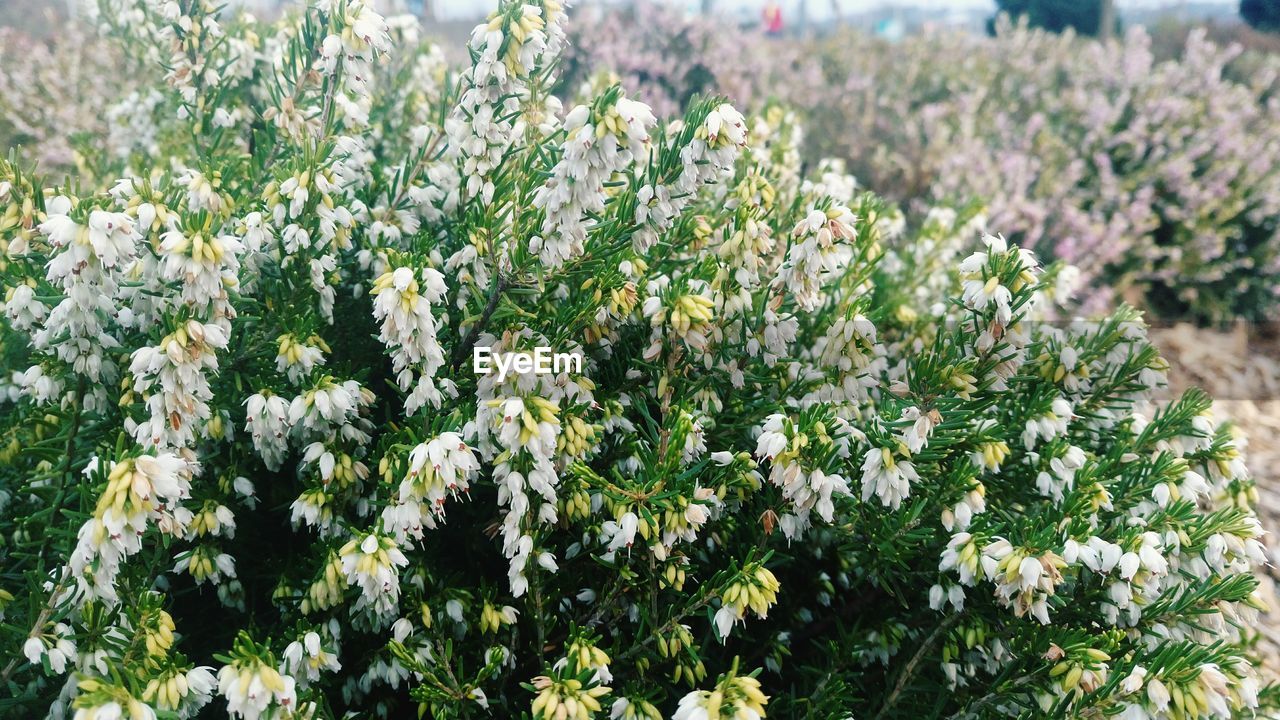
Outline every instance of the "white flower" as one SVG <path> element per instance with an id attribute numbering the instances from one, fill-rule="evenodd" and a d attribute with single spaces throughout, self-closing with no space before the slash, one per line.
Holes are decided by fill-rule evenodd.
<path id="1" fill-rule="evenodd" d="M 406 566 L 409 561 L 398 548 L 393 538 L 372 533 L 354 537 L 343 546 L 339 552 L 342 570 L 348 585 L 360 588 L 361 594 L 354 607 L 358 610 L 369 607 L 380 622 L 389 621 L 394 617 L 399 597 L 399 568 Z"/>
<path id="2" fill-rule="evenodd" d="M 45 653 L 46 648 L 41 640 L 36 637 L 30 637 L 24 644 L 23 651 L 29 662 L 35 664 L 39 664 Z"/>
<path id="3" fill-rule="evenodd" d="M 328 437 L 330 433 L 335 432 L 347 440 L 367 443 L 367 433 L 360 429 L 360 411 L 374 401 L 373 394 L 352 380 L 337 382 L 331 377 L 323 377 L 310 389 L 297 396 L 290 402 L 288 423 L 292 426 L 292 432 L 303 441 L 316 437 Z"/>
<path id="4" fill-rule="evenodd" d="M 89 224 L 83 227 L 69 215 L 75 209 L 69 197 L 57 196 L 47 201 L 47 218 L 37 227 L 51 245 L 51 255 L 46 267 L 45 278 L 62 292 L 62 298 L 49 312 L 24 298 L 27 291 L 14 291 L 19 305 L 8 312 L 22 322 L 32 322 L 30 339 L 32 348 L 53 355 L 92 382 L 102 382 L 105 373 L 113 379 L 114 366 L 105 351 L 120 345 L 111 331 L 121 294 L 119 271 L 132 262 L 140 236 L 129 215 L 94 209 L 89 211 Z M 27 391 L 41 401 L 52 401 L 51 386 L 32 385 Z"/>
<path id="5" fill-rule="evenodd" d="M 409 453 L 407 474 L 401 482 L 392 504 L 384 510 L 383 516 L 387 529 L 399 538 L 410 537 L 421 540 L 423 527 L 434 528 L 438 517 L 443 517 L 446 498 L 468 493 L 472 482 L 480 471 L 480 463 L 473 450 L 456 432 L 444 432 L 429 441 L 415 446 Z"/>
<path id="6" fill-rule="evenodd" d="M 235 561 L 233 557 L 225 553 L 217 552 L 212 545 L 198 545 L 195 549 L 178 553 L 172 572 L 185 572 L 191 575 L 199 586 L 207 582 L 221 586 L 224 580 L 233 580 L 236 576 Z"/>
<path id="7" fill-rule="evenodd" d="M 147 704 L 130 697 L 127 701 L 101 700 L 86 702 L 78 702 L 73 720 L 154 720 L 157 716 L 155 710 Z"/>
<path id="8" fill-rule="evenodd" d="M 464 198 L 479 197 L 488 205 L 494 193 L 493 172 L 501 162 L 511 141 L 523 134 L 523 125 L 517 123 L 519 98 L 526 96 L 530 75 L 539 67 L 555 58 L 564 42 L 563 30 L 560 26 L 564 15 L 558 4 L 546 6 L 546 15 L 538 5 L 522 5 L 521 17 L 515 19 L 508 13 L 499 14 L 490 22 L 479 24 L 473 29 L 468 46 L 474 62 L 462 75 L 460 98 L 445 124 L 451 158 L 461 165 Z"/>
<path id="9" fill-rule="evenodd" d="M 714 614 L 714 622 L 716 626 L 718 636 L 723 640 L 728 638 L 734 625 L 741 620 L 741 616 L 737 613 L 731 605 L 724 605 Z"/>
<path id="10" fill-rule="evenodd" d="M 672 720 L 720 720 L 723 716 L 738 720 L 760 720 L 765 717 L 765 706 L 768 702 L 768 697 L 761 692 L 759 682 L 755 677 L 730 675 L 722 678 L 714 691 L 696 690 L 684 695 L 681 699 Z"/>
<path id="11" fill-rule="evenodd" d="M 1140 666 L 1136 666 L 1126 678 L 1121 683 L 1121 689 L 1123 693 L 1130 694 L 1135 693 L 1143 687 L 1144 681 L 1147 675 L 1146 669 Z"/>
<path id="12" fill-rule="evenodd" d="M 896 510 L 904 499 L 910 495 L 911 483 L 919 480 L 919 476 L 910 460 L 905 459 L 897 460 L 888 448 L 873 447 L 865 454 L 862 466 L 862 499 L 867 502 L 873 496 L 878 497 L 883 505 Z"/>
<path id="13" fill-rule="evenodd" d="M 962 301 L 968 308 L 978 311 L 985 311 L 989 304 L 995 306 L 994 319 L 1000 326 L 1006 326 L 1012 321 L 1012 293 L 1010 289 L 1001 284 L 997 276 L 988 274 L 987 266 L 989 258 L 1006 254 L 1008 250 L 1006 241 L 1000 236 L 988 235 L 983 236 L 983 241 L 987 246 L 987 252 L 976 252 L 960 263 L 960 270 L 963 281 Z M 1018 249 L 1018 258 L 1024 269 L 1030 272 L 1036 265 L 1034 258 L 1024 251 Z"/>
<path id="14" fill-rule="evenodd" d="M 188 447 L 195 441 L 197 429 L 211 418 L 209 402 L 214 396 L 207 376 L 218 369 L 217 351 L 227 346 L 228 332 L 224 326 L 189 320 L 161 340 L 158 346 L 145 346 L 131 354 L 130 372 L 134 375 L 134 392 L 151 393 L 146 402 L 150 417 L 136 426 L 133 433 L 136 440 L 145 446 L 168 447 Z"/>
<path id="15" fill-rule="evenodd" d="M 291 382 L 298 383 L 317 366 L 325 364 L 324 349 L 312 343 L 315 339 L 300 340 L 289 334 L 284 334 L 278 340 L 278 352 L 276 358 L 276 365 L 277 371 L 285 373 Z"/>
<path id="16" fill-rule="evenodd" d="M 981 554 L 973 536 L 967 532 L 957 532 L 949 541 L 940 559 L 939 570 L 944 571 L 955 570 L 962 584 L 968 586 L 972 586 L 979 574 Z"/>
<path id="17" fill-rule="evenodd" d="M 1015 547 L 1006 539 L 998 538 L 982 548 L 980 563 L 985 577 L 996 584 L 996 598 L 1002 604 L 1012 609 L 1017 618 L 1029 614 L 1045 625 L 1049 624 L 1048 598 L 1054 594 L 1056 587 L 1063 579 L 1061 569 L 1067 565 L 1065 559 L 1050 551 L 1036 555 L 1027 550 Z"/>
<path id="18" fill-rule="evenodd" d="M 606 200 L 605 183 L 640 159 L 644 159 L 649 129 L 657 122 L 648 106 L 619 96 L 610 103 L 576 107 L 565 119 L 566 136 L 561 148 L 562 156 L 545 183 L 539 186 L 533 198 L 533 205 L 545 211 L 540 235 L 531 239 L 530 250 L 539 253 L 542 263 L 550 268 L 560 267 L 567 260 L 582 253 L 590 225 L 586 216 L 603 212 Z"/>
<path id="19" fill-rule="evenodd" d="M 909 452 L 916 453 L 927 446 L 929 437 L 937 423 L 940 422 L 940 416 L 933 412 L 920 413 L 919 408 L 911 407 L 903 410 L 902 419 L 913 422 L 910 426 L 902 430 L 900 436 Z"/>
<path id="20" fill-rule="evenodd" d="M 7 292 L 4 304 L 5 313 L 14 328 L 21 331 L 30 332 L 48 316 L 49 308 L 42 302 L 36 298 L 35 290 L 29 285 L 22 284 L 11 288 Z"/>
<path id="21" fill-rule="evenodd" d="M 188 690 L 188 701 L 193 713 L 208 703 L 217 688 L 217 682 L 211 667 L 197 666 L 188 671 L 185 676 L 186 683 Z"/>
<path id="22" fill-rule="evenodd" d="M 236 286 L 239 267 L 239 256 L 245 248 L 240 241 L 229 235 L 206 235 L 200 232 L 185 233 L 173 228 L 161 236 L 160 253 L 162 260 L 162 275 L 165 280 L 182 282 L 182 300 L 208 312 L 225 315 L 230 311 L 227 288 Z"/>
<path id="23" fill-rule="evenodd" d="M 406 390 L 412 385 L 416 374 L 422 381 L 430 381 L 445 361 L 443 351 L 436 339 L 438 323 L 433 313 L 433 306 L 438 306 L 444 301 L 445 287 L 443 275 L 433 268 L 425 267 L 416 273 L 410 267 L 400 267 L 382 274 L 374 283 L 374 317 L 381 322 L 379 339 L 391 350 L 394 371 L 400 388 Z M 415 413 L 422 405 L 416 392 L 406 403 L 406 412 Z"/>
<path id="24" fill-rule="evenodd" d="M 682 166 L 680 173 L 671 184 L 655 184 L 651 182 L 642 186 L 638 192 L 635 220 L 638 227 L 632 238 L 637 252 L 645 252 L 656 243 L 660 235 L 671 227 L 678 216 L 693 201 L 695 192 L 703 185 L 715 181 L 731 167 L 745 143 L 747 134 L 745 121 L 740 113 L 727 103 L 712 108 L 688 145 L 681 148 L 680 155 Z"/>
<path id="25" fill-rule="evenodd" d="M 227 711 L 231 716 L 251 720 L 273 718 L 272 710 L 277 709 L 287 715 L 291 714 L 297 703 L 295 679 L 259 662 L 237 662 L 222 667 L 218 674 L 218 691 L 227 701 Z"/>
<path id="26" fill-rule="evenodd" d="M 341 669 L 336 654 L 323 647 L 320 635 L 313 631 L 309 631 L 300 639 L 295 640 L 288 645 L 283 654 L 283 661 L 280 669 L 281 673 L 293 676 L 303 683 L 317 681 L 323 672 L 335 672 Z"/>
<path id="27" fill-rule="evenodd" d="M 820 467 L 806 468 L 804 458 L 795 451 L 791 433 L 797 432 L 782 414 L 773 414 L 766 419 L 757 442 L 756 456 L 762 460 L 767 460 L 771 463 L 770 482 L 783 489 L 783 497 L 792 503 L 792 513 L 782 519 L 781 527 L 788 539 L 793 539 L 810 526 L 810 512 L 815 510 L 824 521 L 830 522 L 834 519 L 835 497 L 849 495 L 848 481 L 840 475 L 826 472 Z M 837 421 L 837 426 L 831 429 L 834 433 L 834 446 L 839 457 L 847 457 L 849 434 L 843 421 Z"/>
<path id="28" fill-rule="evenodd" d="M 60 622 L 52 625 L 48 632 L 42 632 L 27 639 L 23 646 L 23 654 L 31 664 L 39 665 L 47 660 L 50 670 L 56 675 L 61 675 L 70 667 L 74 667 L 79 657 L 70 626 Z"/>
<path id="29" fill-rule="evenodd" d="M 94 512 L 78 531 L 76 546 L 68 562 L 67 568 L 82 592 L 81 603 L 97 598 L 113 603 L 117 601 L 115 579 L 123 560 L 141 550 L 141 538 L 151 520 L 167 534 L 182 536 L 191 517 L 191 512 L 177 504 L 189 496 L 190 477 L 199 467 L 172 453 L 159 453 L 111 463 L 103 469 L 108 484 L 97 501 Z M 83 471 L 90 477 L 99 472 L 101 461 L 95 457 Z"/>
<path id="30" fill-rule="evenodd" d="M 1049 441 L 1066 434 L 1069 422 L 1073 417 L 1073 409 L 1070 402 L 1065 398 L 1060 397 L 1053 400 L 1050 411 L 1027 421 L 1022 436 L 1024 446 L 1029 450 L 1033 450 L 1040 440 Z"/>
<path id="31" fill-rule="evenodd" d="M 634 512 L 627 512 L 622 515 L 617 522 L 607 520 L 602 527 L 602 537 L 608 540 L 608 550 L 612 553 L 624 547 L 630 548 L 634 542 L 638 527 L 639 519 Z"/>
<path id="32" fill-rule="evenodd" d="M 774 282 L 774 289 L 790 292 L 802 310 L 813 311 L 823 299 L 822 288 L 830 284 L 830 279 L 839 275 L 853 256 L 852 242 L 856 239 L 855 217 L 848 208 L 836 205 L 826 210 L 813 210 L 795 226 L 792 232 L 793 237 L 785 260 Z"/>
<path id="33" fill-rule="evenodd" d="M 179 178 L 175 180 L 175 184 L 187 188 L 187 198 L 188 208 L 193 212 L 207 211 L 216 215 L 220 213 L 223 207 L 224 201 L 216 186 L 199 171 L 188 168 Z"/>
<path id="34" fill-rule="evenodd" d="M 246 401 L 246 426 L 249 431 L 255 448 L 268 468 L 275 470 L 279 469 L 288 450 L 289 418 L 289 402 L 282 397 L 264 390 L 249 397 Z"/>
<path id="35" fill-rule="evenodd" d="M 1147 696 L 1154 709 L 1158 712 L 1164 712 L 1168 710 L 1171 698 L 1171 694 L 1165 685 L 1157 678 L 1153 677 L 1147 681 Z"/>
<path id="36" fill-rule="evenodd" d="M 649 283 L 646 289 L 648 294 L 642 307 L 642 312 L 651 325 L 650 344 L 643 354 L 646 360 L 654 360 L 662 351 L 664 339 L 668 337 L 679 340 L 690 349 L 700 352 L 706 351 L 709 340 L 715 329 L 712 323 L 715 318 L 714 302 L 710 296 L 710 289 L 700 282 L 690 283 L 689 293 L 668 292 L 669 284 L 665 277 Z"/>

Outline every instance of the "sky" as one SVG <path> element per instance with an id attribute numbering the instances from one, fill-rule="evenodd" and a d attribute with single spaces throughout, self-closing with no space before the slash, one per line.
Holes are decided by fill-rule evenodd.
<path id="1" fill-rule="evenodd" d="M 995 8 L 994 0 L 838 0 L 843 12 L 854 13 L 884 7 L 896 6 L 935 9 L 939 11 Z M 439 16 L 451 19 L 475 17 L 486 13 L 496 5 L 496 0 L 435 0 Z M 1175 7 L 1187 3 L 1182 0 L 1116 0 L 1120 9 L 1133 8 Z M 739 11 L 757 9 L 763 5 L 763 0 L 715 0 L 716 7 L 730 11 Z M 811 15 L 817 19 L 830 8 L 830 0 L 808 0 Z M 1194 3 L 1231 5 L 1239 0 L 1187 0 Z M 699 0 L 672 0 L 673 4 L 697 7 Z M 797 4 L 799 0 L 781 0 L 784 10 Z M 573 5 L 580 6 L 593 4 L 593 0 L 579 0 Z"/>

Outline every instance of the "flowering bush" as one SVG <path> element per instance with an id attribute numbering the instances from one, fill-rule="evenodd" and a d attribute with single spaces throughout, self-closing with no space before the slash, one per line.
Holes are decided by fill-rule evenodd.
<path id="1" fill-rule="evenodd" d="M 101 154 L 85 162 L 116 181 L 47 186 L 27 168 L 0 164 L 5 298 L 0 596 L 4 601 L 0 707 L 19 717 L 191 717 L 207 706 L 236 718 L 431 717 L 648 718 L 1007 716 L 1169 718 L 1246 716 L 1274 698 L 1256 679 L 1247 648 L 1257 606 L 1253 569 L 1262 559 L 1252 486 L 1230 428 L 1215 426 L 1200 392 L 1147 412 L 1141 403 L 1165 371 L 1135 310 L 1062 328 L 1037 319 L 1067 292 L 1071 274 L 991 235 L 974 250 L 982 217 L 941 207 L 908 234 L 899 215 L 832 167 L 802 179 L 794 118 L 778 107 L 750 120 L 719 98 L 696 99 L 681 121 L 659 123 L 645 104 L 613 86 L 565 112 L 552 94 L 566 13 L 555 1 L 506 2 L 470 36 L 470 64 L 453 75 L 407 20 L 382 18 L 360 0 L 326 0 L 274 26 L 217 14 L 210 3 L 111 1 L 122 51 L 157 62 L 156 156 Z M 580 361 L 550 370 L 509 359 L 543 346 Z M 499 371 L 477 372 L 477 358 L 497 359 Z"/>

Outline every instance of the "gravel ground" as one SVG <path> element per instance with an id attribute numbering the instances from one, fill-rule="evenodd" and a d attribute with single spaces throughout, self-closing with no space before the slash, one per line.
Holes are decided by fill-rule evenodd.
<path id="1" fill-rule="evenodd" d="M 1280 572 L 1277 561 L 1280 557 L 1280 517 L 1280 333 L 1275 327 L 1263 329 L 1240 326 L 1229 332 L 1220 332 L 1180 325 L 1151 331 L 1151 337 L 1170 363 L 1170 389 L 1174 393 L 1191 386 L 1202 387 L 1215 398 L 1214 413 L 1221 419 L 1233 421 L 1247 437 L 1247 464 L 1257 483 L 1259 494 L 1258 512 L 1264 528 L 1269 534 L 1265 540 L 1271 559 L 1270 565 L 1260 572 L 1263 593 L 1272 609 L 1259 626 L 1258 650 L 1262 660 L 1264 673 L 1271 681 L 1280 682 Z"/>

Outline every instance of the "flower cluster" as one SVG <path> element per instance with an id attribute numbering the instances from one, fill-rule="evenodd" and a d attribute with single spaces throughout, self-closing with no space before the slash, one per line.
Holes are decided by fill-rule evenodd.
<path id="1" fill-rule="evenodd" d="M 615 88 L 597 99 L 593 107 L 579 105 L 569 112 L 564 121 L 565 138 L 560 159 L 546 183 L 537 190 L 533 203 L 547 212 L 539 236 L 533 239 L 530 250 L 538 253 L 544 266 L 557 268 L 571 257 L 581 254 L 587 235 L 587 217 L 602 212 L 606 201 L 605 184 L 634 163 L 647 157 L 648 132 L 656 120 L 646 104 L 629 100 Z"/>
<path id="2" fill-rule="evenodd" d="M 414 389 L 406 400 L 406 411 L 411 413 L 428 404 L 438 407 L 444 398 L 432 379 L 444 362 L 443 352 L 437 341 L 437 320 L 432 311 L 432 305 L 440 305 L 444 299 L 445 287 L 443 274 L 427 266 L 416 273 L 412 267 L 403 266 L 385 272 L 373 283 L 374 317 L 381 321 L 379 338 L 392 352 L 397 382 L 402 390 Z M 415 370 L 419 373 L 415 383 Z"/>
<path id="3" fill-rule="evenodd" d="M 466 197 L 480 196 L 489 203 L 495 194 L 494 175 L 512 142 L 526 132 L 524 102 L 531 100 L 531 87 L 546 79 L 539 77 L 552 68 L 564 41 L 562 24 L 564 11 L 556 0 L 541 0 L 532 3 L 519 2 L 504 4 L 487 23 L 476 26 L 467 46 L 475 62 L 463 73 L 461 95 L 445 127 L 450 140 L 449 151 L 461 161 L 462 188 Z"/>

